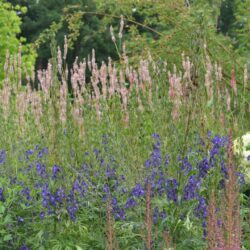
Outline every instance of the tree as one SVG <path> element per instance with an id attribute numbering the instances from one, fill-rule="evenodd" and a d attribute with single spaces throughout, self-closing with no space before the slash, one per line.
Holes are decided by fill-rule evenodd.
<path id="1" fill-rule="evenodd" d="M 58 46 L 63 47 L 64 35 L 68 35 L 70 48 L 68 55 L 68 62 L 72 63 L 77 55 L 80 58 L 85 57 L 91 52 L 92 48 L 95 48 L 97 52 L 97 58 L 99 62 L 108 56 L 107 55 L 115 56 L 115 50 L 112 46 L 108 31 L 108 29 L 102 30 L 99 29 L 100 18 L 95 15 L 85 13 L 88 12 L 96 12 L 96 7 L 94 2 L 90 0 L 28 0 L 30 1 L 24 0 L 19 1 L 15 0 L 8 0 L 14 4 L 18 3 L 27 8 L 27 13 L 21 15 L 23 23 L 22 26 L 22 36 L 26 37 L 28 42 L 34 44 L 38 54 L 37 67 L 45 67 L 51 55 L 50 50 L 50 36 L 55 33 Z"/>
<path id="2" fill-rule="evenodd" d="M 21 37 L 17 39 L 17 35 L 21 33 L 20 25 L 21 27 L 21 20 L 18 14 L 21 13 L 25 13 L 26 10 L 27 9 L 19 6 L 14 6 L 9 3 L 5 2 L 4 0 L 0 0 L 0 41 L 1 39 L 0 48 L 0 80 L 2 80 L 5 74 L 4 67 L 7 50 L 10 55 L 14 56 L 18 53 L 19 47 L 21 44 L 25 42 L 25 39 Z M 24 65 L 26 69 L 31 69 L 34 64 L 35 59 L 35 55 L 34 51 L 32 51 L 28 45 L 22 46 L 23 60 Z"/>
<path id="3" fill-rule="evenodd" d="M 237 51 L 248 60 L 248 64 L 250 64 L 250 12 L 250 1 L 246 0 L 236 0 L 236 4 L 235 5 L 236 9 L 234 14 L 235 20 L 235 21 L 232 26 L 232 37 L 234 41 L 234 45 L 235 45 Z"/>

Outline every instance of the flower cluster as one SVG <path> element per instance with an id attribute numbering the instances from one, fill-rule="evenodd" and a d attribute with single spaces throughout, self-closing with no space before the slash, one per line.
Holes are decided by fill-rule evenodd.
<path id="1" fill-rule="evenodd" d="M 132 218 L 136 220 L 133 216 L 133 212 L 139 207 L 144 207 L 146 200 L 146 188 L 149 183 L 151 188 L 152 210 L 153 224 L 161 223 L 169 213 L 168 206 L 188 207 L 192 203 L 193 215 L 200 219 L 206 231 L 206 220 L 208 212 L 207 197 L 208 197 L 202 188 L 206 185 L 206 179 L 209 178 L 211 171 L 217 172 L 221 180 L 227 179 L 227 173 L 225 165 L 225 157 L 223 153 L 227 144 L 227 138 L 216 136 L 210 138 L 211 147 L 210 151 L 199 149 L 200 160 L 193 160 L 187 155 L 182 157 L 178 155 L 175 165 L 175 171 L 173 171 L 172 165 L 174 160 L 169 154 L 163 155 L 163 150 L 159 134 L 154 133 L 152 151 L 144 165 L 145 167 L 144 176 L 133 185 L 129 186 L 126 183 L 126 177 L 121 170 L 120 165 L 109 145 L 109 140 L 107 135 L 102 137 L 102 149 L 94 149 L 92 154 L 87 152 L 83 155 L 88 159 L 81 165 L 80 169 L 75 169 L 75 174 L 71 174 L 67 176 L 64 168 L 56 164 L 49 167 L 44 158 L 49 154 L 48 149 L 37 146 L 33 149 L 25 150 L 25 156 L 26 170 L 22 169 L 22 174 L 27 175 L 26 181 L 18 180 L 17 176 L 9 181 L 11 185 L 19 185 L 21 188 L 19 193 L 25 205 L 33 203 L 38 207 L 37 214 L 42 221 L 55 215 L 55 218 L 64 218 L 65 213 L 72 221 L 77 221 L 78 215 L 84 211 L 86 203 L 91 201 L 92 206 L 96 206 L 102 202 L 104 210 L 106 202 L 110 202 L 111 210 L 115 220 L 125 221 Z M 6 155 L 3 149 L 0 154 L 1 163 L 5 161 Z M 0 201 L 5 202 L 3 188 L 0 188 Z M 187 211 L 179 214 L 181 220 L 185 219 Z M 239 179 L 244 178 L 239 172 Z M 17 221 L 25 221 L 21 217 Z M 200 147 L 204 147 L 203 141 Z M 160 200 L 162 205 L 157 204 Z"/>

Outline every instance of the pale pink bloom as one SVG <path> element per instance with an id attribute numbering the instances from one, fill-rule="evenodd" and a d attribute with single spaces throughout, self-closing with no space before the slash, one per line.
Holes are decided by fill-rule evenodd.
<path id="1" fill-rule="evenodd" d="M 231 86 L 235 94 L 236 95 L 237 95 L 237 91 L 236 80 L 235 70 L 233 69 L 232 68 L 231 75 Z"/>

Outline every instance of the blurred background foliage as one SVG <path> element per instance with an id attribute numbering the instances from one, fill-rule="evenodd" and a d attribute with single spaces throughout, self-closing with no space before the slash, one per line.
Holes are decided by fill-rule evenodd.
<path id="1" fill-rule="evenodd" d="M 20 15 L 27 15 L 27 7 L 20 5 L 16 5 L 14 6 L 10 3 L 5 2 L 7 1 L 0 0 L 0 60 L 0 79 L 4 79 L 5 73 L 4 66 L 6 62 L 6 57 L 8 57 L 7 61 L 15 60 L 17 59 L 8 55 L 13 54 L 11 55 L 17 54 L 20 48 L 20 44 L 26 44 L 22 47 L 22 51 L 23 57 L 22 57 L 24 72 L 31 71 L 34 65 L 36 57 L 36 51 L 32 49 L 31 44 L 26 43 L 26 38 L 21 35 L 22 32 L 21 27 L 21 23 L 22 23 Z"/>
<path id="2" fill-rule="evenodd" d="M 115 60 L 119 59 L 117 51 L 112 41 L 109 30 L 111 25 L 113 26 L 118 50 L 122 51 L 122 44 L 126 43 L 126 51 L 132 63 L 138 61 L 140 57 L 148 57 L 149 50 L 153 59 L 166 60 L 170 63 L 181 64 L 181 53 L 190 57 L 195 66 L 195 75 L 204 69 L 206 56 L 209 55 L 212 60 L 221 64 L 226 69 L 224 77 L 229 77 L 232 67 L 242 72 L 244 63 L 250 64 L 250 1 L 244 0 L 151 0 L 142 1 L 137 0 L 46 0 L 1 0 L 1 6 L 9 6 L 3 8 L 9 20 L 5 20 L 2 13 L 1 22 L 14 24 L 0 29 L 0 37 L 7 37 L 6 30 L 12 33 L 12 39 L 8 41 L 8 49 L 15 53 L 20 42 L 28 45 L 37 53 L 36 69 L 45 67 L 50 57 L 50 41 L 53 34 L 56 36 L 57 44 L 62 47 L 64 42 L 64 35 L 68 36 L 70 49 L 67 62 L 71 65 L 76 57 L 82 58 L 91 53 L 93 47 L 96 51 L 97 59 L 99 63 L 110 56 Z M 118 37 L 121 14 L 125 22 L 122 39 Z M 1 56 L 5 54 L 6 46 L 1 45 Z"/>

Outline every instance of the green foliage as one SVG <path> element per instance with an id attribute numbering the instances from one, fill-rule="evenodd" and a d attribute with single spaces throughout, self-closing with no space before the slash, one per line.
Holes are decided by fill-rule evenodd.
<path id="1" fill-rule="evenodd" d="M 249 131 L 249 100 L 247 81 L 245 88 L 241 88 L 243 64 L 238 63 L 244 60 L 244 52 L 248 45 L 247 26 L 243 17 L 249 14 L 243 9 L 247 7 L 246 2 L 237 3 L 237 8 L 232 4 L 229 15 L 222 13 L 226 7 L 224 1 L 206 1 L 160 0 L 156 1 L 112 0 L 81 1 L 73 0 L 27 0 L 13 1 L 13 5 L 19 3 L 22 7 L 14 7 L 2 1 L 0 7 L 0 18 L 5 23 L 9 14 L 13 21 L 12 34 L 0 26 L 4 38 L 11 34 L 12 53 L 16 53 L 23 38 L 17 36 L 25 36 L 30 44 L 23 47 L 23 61 L 31 62 L 29 48 L 36 48 L 39 55 L 37 67 L 44 67 L 49 60 L 51 66 L 43 77 L 43 87 L 35 89 L 28 85 L 18 89 L 14 88 L 16 76 L 9 72 L 11 88 L 7 84 L 1 94 L 11 98 L 1 98 L 0 115 L 0 191 L 0 236 L 0 249 L 19 249 L 23 244 L 33 249 L 105 249 L 107 242 L 107 193 L 104 189 L 104 183 L 109 186 L 120 207 L 126 209 L 126 221 L 113 220 L 114 239 L 121 249 L 144 249 L 147 228 L 145 220 L 146 196 L 135 197 L 138 206 L 125 208 L 134 186 L 155 176 L 154 196 L 151 197 L 152 207 L 166 213 L 166 217 L 157 221 L 152 225 L 154 248 L 165 249 L 163 232 L 169 233 L 178 250 L 207 248 L 203 235 L 203 224 L 207 216 L 197 217 L 196 210 L 199 198 L 204 198 L 203 206 L 207 206 L 211 190 L 216 190 L 219 199 L 223 189 L 224 168 L 227 162 L 226 147 L 217 145 L 227 141 L 217 136 L 213 142 L 208 132 L 212 130 L 214 135 L 227 135 L 229 127 L 236 138 Z M 108 66 L 109 74 L 101 72 L 97 66 L 78 69 L 77 62 L 71 67 L 76 56 L 87 56 L 93 47 L 97 50 L 97 62 L 117 52 L 114 64 Z M 243 246 L 248 249 L 249 224 L 247 216 L 249 204 L 249 196 L 241 194 L 241 209 L 244 233 Z M 68 37 L 69 55 L 60 72 L 57 46 L 63 47 L 64 35 Z M 184 193 L 191 176 L 199 178 L 197 195 L 190 199 L 184 199 Z M 161 184 L 173 179 L 177 182 L 176 200 L 169 198 L 167 188 L 161 191 Z M 135 64 L 150 53 L 152 57 L 147 61 L 152 87 L 144 78 L 148 71 Z M 213 68 L 210 81 L 213 92 L 212 97 L 208 97 L 205 80 L 210 60 Z M 230 85 L 232 66 L 237 71 L 237 95 Z M 177 87 L 179 76 L 181 85 L 172 100 L 170 92 L 170 82 L 173 78 Z M 162 162 L 150 172 L 145 162 L 149 158 L 151 163 L 160 158 Z M 186 55 L 193 64 L 191 71 L 182 69 Z M 122 56 L 123 42 L 126 46 L 129 63 L 127 69 Z M 204 161 L 209 167 L 205 178 L 200 178 L 200 170 Z M 214 63 L 222 65 L 222 79 L 217 79 Z M 113 94 L 104 95 L 104 87 L 110 92 L 112 80 L 117 84 Z M 122 37 L 118 35 L 121 14 L 125 23 Z M 76 205 L 76 220 L 72 219 L 69 210 L 70 205 Z M 177 119 L 172 116 L 176 98 L 179 98 Z M 109 30 L 111 24 L 114 28 L 115 44 L 113 44 Z M 238 39 L 234 49 L 231 38 L 224 36 L 228 33 Z M 52 176 L 55 165 L 61 167 L 57 177 Z M 127 106 L 123 102 L 122 91 L 127 92 Z M 63 198 L 56 192 L 60 189 L 69 196 Z M 155 131 L 161 136 L 155 141 L 151 136 Z M 66 117 L 65 121 L 60 120 L 62 109 Z M 80 187 L 75 186 L 75 180 L 81 180 Z M 124 122 L 124 114 L 129 114 L 129 120 Z M 117 191 L 116 187 L 124 187 L 125 191 Z M 97 117 L 96 112 L 99 107 L 101 116 Z M 102 75 L 108 82 L 100 82 Z M 185 171 L 185 163 L 192 169 Z M 40 174 L 44 166 L 46 176 Z M 63 90 L 66 85 L 66 94 L 62 98 Z M 136 74 L 136 69 L 139 73 L 138 86 Z M 236 24 L 232 26 L 234 13 Z M 11 60 L 9 68 L 16 64 Z M 226 20 L 230 20 L 230 25 L 225 25 Z M 67 81 L 71 91 L 67 92 Z M 49 153 L 41 153 L 46 148 Z M 126 74 L 125 70 L 136 75 Z M 244 184 L 243 191 L 249 187 Z M 20 34 L 21 18 L 23 23 Z M 26 188 L 30 191 L 28 196 Z"/>
<path id="2" fill-rule="evenodd" d="M 25 38 L 17 38 L 17 35 L 21 33 L 21 21 L 20 17 L 18 17 L 17 13 L 26 13 L 27 9 L 18 5 L 14 7 L 10 4 L 2 0 L 0 2 L 0 37 L 1 41 L 0 48 L 0 81 L 5 77 L 4 67 L 7 50 L 10 55 L 17 55 L 20 45 L 25 42 Z M 24 45 L 22 49 L 23 55 L 24 53 L 23 60 L 23 64 L 29 72 L 33 69 L 33 67 L 35 60 L 35 52 L 31 49 L 29 45 Z"/>
<path id="3" fill-rule="evenodd" d="M 233 39 L 238 52 L 244 57 L 248 60 L 248 65 L 250 62 L 249 60 L 250 56 L 250 2 L 245 0 L 243 1 L 237 0 L 235 4 L 236 8 L 234 16 L 235 16 L 235 21 L 233 27 L 232 26 Z"/>
<path id="4" fill-rule="evenodd" d="M 108 32 L 108 28 L 104 30 L 99 30 L 100 20 L 97 16 L 89 14 L 84 14 L 87 12 L 92 12 L 96 11 L 95 3 L 90 0 L 80 0 L 82 1 L 70 0 L 65 1 L 57 0 L 33 0 L 29 1 L 21 1 L 19 5 L 27 7 L 27 13 L 22 15 L 22 36 L 26 37 L 28 42 L 33 44 L 38 53 L 37 67 L 39 68 L 46 67 L 49 58 L 51 57 L 49 43 L 52 35 L 56 33 L 57 44 L 62 47 L 64 42 L 64 35 L 68 37 L 69 46 L 68 61 L 71 65 L 77 55 L 80 58 L 86 57 L 91 51 L 93 47 L 96 49 L 98 56 L 98 61 L 104 60 L 107 54 L 114 55 L 114 49 L 108 45 L 107 41 L 110 40 Z M 15 3 L 18 1 L 12 0 L 10 2 Z"/>

